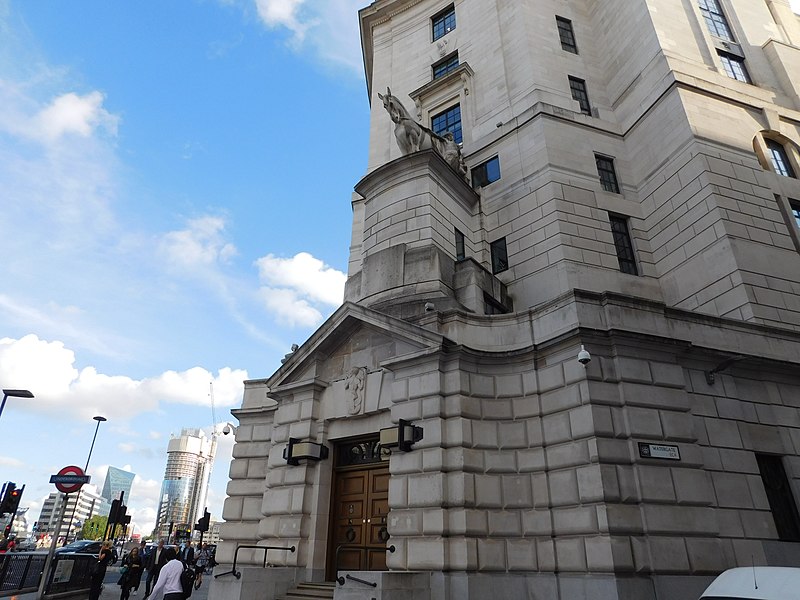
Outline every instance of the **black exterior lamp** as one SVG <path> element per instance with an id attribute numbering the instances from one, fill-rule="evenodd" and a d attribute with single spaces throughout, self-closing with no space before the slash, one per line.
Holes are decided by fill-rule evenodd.
<path id="1" fill-rule="evenodd" d="M 423 439 L 423 431 L 422 427 L 416 426 L 405 420 L 400 419 L 397 426 L 383 429 L 380 430 L 380 445 L 384 448 L 390 448 L 397 447 L 404 452 L 409 452 L 413 444 Z"/>
<path id="2" fill-rule="evenodd" d="M 329 450 L 325 445 L 310 441 L 302 441 L 298 438 L 294 438 L 290 437 L 288 445 L 284 448 L 283 457 L 289 465 L 298 466 L 300 460 L 320 461 L 328 458 Z"/>

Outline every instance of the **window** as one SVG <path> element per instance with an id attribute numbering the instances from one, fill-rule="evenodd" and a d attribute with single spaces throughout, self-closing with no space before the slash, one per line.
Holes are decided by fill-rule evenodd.
<path id="1" fill-rule="evenodd" d="M 765 139 L 766 145 L 770 155 L 772 165 L 776 173 L 788 177 L 795 178 L 796 176 L 790 162 L 789 157 L 784 147 L 778 142 L 772 139 Z"/>
<path id="2" fill-rule="evenodd" d="M 508 259 L 506 242 L 506 238 L 500 238 L 490 244 L 492 271 L 495 274 L 502 272 L 508 269 Z"/>
<path id="3" fill-rule="evenodd" d="M 717 51 L 726 74 L 733 79 L 747 83 L 751 83 L 750 77 L 746 69 L 743 58 L 727 53 L 721 51 Z"/>
<path id="4" fill-rule="evenodd" d="M 457 52 L 436 63 L 432 67 L 434 80 L 439 78 L 455 70 L 459 65 L 459 60 Z"/>
<path id="5" fill-rule="evenodd" d="M 500 179 L 499 157 L 494 157 L 473 168 L 471 172 L 472 176 L 472 184 L 474 188 L 483 187 L 492 183 Z"/>
<path id="6" fill-rule="evenodd" d="M 465 259 L 465 237 L 463 233 L 456 228 L 455 231 L 455 237 L 456 259 L 461 260 Z"/>
<path id="7" fill-rule="evenodd" d="M 432 18 L 432 39 L 434 41 L 442 37 L 451 31 L 456 28 L 456 19 L 454 5 L 451 5 L 443 11 L 439 13 Z"/>
<path id="8" fill-rule="evenodd" d="M 585 81 L 581 79 L 569 76 L 569 81 L 572 98 L 578 102 L 582 113 L 589 115 L 591 115 L 591 108 L 588 95 Z"/>
<path id="9" fill-rule="evenodd" d="M 431 128 L 436 134 L 441 135 L 448 131 L 452 132 L 456 143 L 462 143 L 462 134 L 460 104 L 453 107 L 433 116 L 431 123 Z"/>
<path id="10" fill-rule="evenodd" d="M 638 275 L 638 270 L 636 264 L 634 251 L 631 238 L 628 227 L 627 218 L 610 214 L 609 216 L 615 247 L 620 267 L 620 271 L 633 275 Z"/>
<path id="11" fill-rule="evenodd" d="M 800 202 L 790 199 L 789 203 L 792 215 L 794 218 L 798 228 L 800 228 Z"/>
<path id="12" fill-rule="evenodd" d="M 489 294 L 485 292 L 483 293 L 484 301 L 484 314 L 489 315 L 508 314 L 510 311 L 510 309 L 499 302 L 489 295 Z"/>
<path id="13" fill-rule="evenodd" d="M 563 50 L 576 54 L 578 54 L 578 51 L 575 39 L 572 23 L 570 20 L 559 16 L 556 16 L 558 31 L 561 44 Z"/>
<path id="14" fill-rule="evenodd" d="M 614 167 L 614 162 L 612 158 L 599 155 L 595 155 L 597 169 L 600 179 L 601 185 L 603 190 L 614 193 L 620 193 L 620 189 Z"/>
<path id="15" fill-rule="evenodd" d="M 728 41 L 735 41 L 730 30 L 727 20 L 723 12 L 718 0 L 699 0 L 700 9 L 709 29 L 710 33 L 715 36 Z"/>
<path id="16" fill-rule="evenodd" d="M 755 454 L 760 473 L 779 538 L 784 541 L 800 541 L 800 518 L 791 488 L 780 456 L 764 454 Z"/>

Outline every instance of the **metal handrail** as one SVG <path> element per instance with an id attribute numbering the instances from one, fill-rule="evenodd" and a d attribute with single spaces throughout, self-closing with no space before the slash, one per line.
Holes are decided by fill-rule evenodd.
<path id="1" fill-rule="evenodd" d="M 243 548 L 250 549 L 261 549 L 265 550 L 263 567 L 266 567 L 267 561 L 267 550 L 276 550 L 289 551 L 293 553 L 297 550 L 295 546 L 286 547 L 272 546 L 264 546 L 255 544 L 257 545 L 237 545 L 234 555 L 233 565 L 231 570 L 226 572 L 214 575 L 215 579 L 225 575 L 234 575 L 237 579 L 241 579 L 241 572 L 236 570 L 239 550 Z"/>
<path id="2" fill-rule="evenodd" d="M 335 553 L 334 568 L 334 572 L 338 574 L 339 569 L 338 566 L 341 549 L 355 549 L 362 550 L 377 549 L 376 546 L 364 545 L 340 544 L 337 548 Z M 369 582 L 353 577 L 348 574 L 346 579 L 349 579 L 377 587 L 377 584 L 373 582 Z M 340 576 L 336 578 L 337 583 L 342 586 L 345 584 L 345 577 Z M 393 545 L 385 547 L 385 551 L 393 553 L 396 551 L 396 547 Z"/>

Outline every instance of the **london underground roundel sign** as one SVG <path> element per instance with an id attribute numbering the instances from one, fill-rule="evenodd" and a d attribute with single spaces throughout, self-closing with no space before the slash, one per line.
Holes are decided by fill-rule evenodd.
<path id="1" fill-rule="evenodd" d="M 90 477 L 84 474 L 83 470 L 77 466 L 68 466 L 61 469 L 56 475 L 52 475 L 50 479 L 50 483 L 54 483 L 57 489 L 61 492 L 67 494 L 79 491 L 82 485 L 90 481 Z"/>

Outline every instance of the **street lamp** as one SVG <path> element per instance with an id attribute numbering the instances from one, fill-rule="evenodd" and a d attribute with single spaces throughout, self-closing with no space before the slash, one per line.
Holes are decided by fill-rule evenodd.
<path id="1" fill-rule="evenodd" d="M 88 472 L 89 463 L 93 450 L 99 428 L 101 422 L 107 421 L 106 417 L 100 416 L 94 416 L 93 420 L 97 421 L 97 425 L 87 459 L 85 468 L 84 469 L 84 473 Z"/>
<path id="2" fill-rule="evenodd" d="M 102 422 L 108 421 L 105 417 L 101 416 L 92 417 L 97 423 L 84 470 L 85 475 L 88 471 L 89 464 L 95 443 L 101 421 Z M 81 490 L 79 490 L 76 496 L 75 503 L 73 507 L 72 514 L 70 521 L 74 521 L 74 519 L 78 503 L 80 499 Z M 69 535 L 69 530 L 65 540 L 65 546 Z M 77 539 L 77 532 L 76 537 Z"/>
<path id="3" fill-rule="evenodd" d="M 0 404 L 0 415 L 1 415 L 6 402 L 7 397 L 11 397 L 32 398 L 34 397 L 33 393 L 28 390 L 14 389 L 3 389 L 3 397 L 2 404 Z"/>

